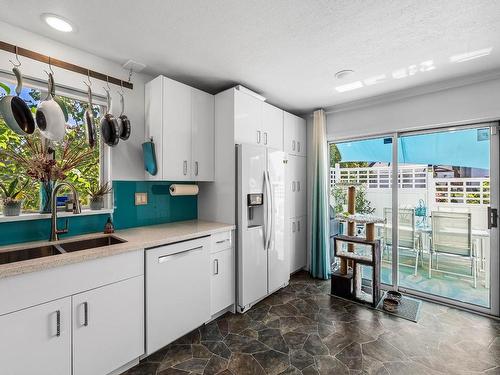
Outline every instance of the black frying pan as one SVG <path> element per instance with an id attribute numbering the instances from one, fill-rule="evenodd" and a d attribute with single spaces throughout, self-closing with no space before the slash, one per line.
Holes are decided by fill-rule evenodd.
<path id="1" fill-rule="evenodd" d="M 119 117 L 119 121 L 121 125 L 120 128 L 120 137 L 122 140 L 126 140 L 130 137 L 131 131 L 131 124 L 129 119 L 124 113 L 124 98 L 123 93 L 119 92 L 118 92 L 120 96 L 121 108 L 121 112 Z"/>
<path id="2" fill-rule="evenodd" d="M 111 105 L 111 98 L 109 90 L 105 89 L 107 96 L 107 112 L 102 118 L 100 123 L 101 133 L 104 142 L 109 146 L 113 146 L 117 145 L 120 139 L 120 128 L 117 119 L 110 113 Z"/>

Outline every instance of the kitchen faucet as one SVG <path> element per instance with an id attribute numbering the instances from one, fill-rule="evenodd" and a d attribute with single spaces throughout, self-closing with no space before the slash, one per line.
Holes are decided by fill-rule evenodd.
<path id="1" fill-rule="evenodd" d="M 66 221 L 65 228 L 58 230 L 57 227 L 57 193 L 64 185 L 70 188 L 72 192 L 74 200 L 73 214 L 81 214 L 81 208 L 78 194 L 73 184 L 63 181 L 56 185 L 53 190 L 52 194 L 51 209 L 52 213 L 51 220 L 51 228 L 50 241 L 55 241 L 59 240 L 59 234 L 68 233 L 68 218 Z"/>

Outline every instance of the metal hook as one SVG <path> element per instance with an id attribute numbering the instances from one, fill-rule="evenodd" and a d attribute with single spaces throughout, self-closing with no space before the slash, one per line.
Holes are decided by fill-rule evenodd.
<path id="1" fill-rule="evenodd" d="M 90 70 L 87 70 L 87 74 L 88 82 L 84 81 L 83 81 L 89 89 L 92 85 L 92 83 L 90 79 Z"/>
<path id="2" fill-rule="evenodd" d="M 16 67 L 16 68 L 21 66 L 21 63 L 18 56 L 18 48 L 19 47 L 15 46 L 15 55 L 17 63 L 15 63 L 11 60 L 9 60 L 14 67 Z"/>
<path id="3" fill-rule="evenodd" d="M 55 74 L 52 68 L 51 62 L 51 58 L 49 55 L 48 59 L 48 63 L 50 72 L 54 75 L 55 75 Z"/>
<path id="4" fill-rule="evenodd" d="M 109 84 L 109 76 L 106 76 L 107 88 L 110 92 L 111 88 Z"/>

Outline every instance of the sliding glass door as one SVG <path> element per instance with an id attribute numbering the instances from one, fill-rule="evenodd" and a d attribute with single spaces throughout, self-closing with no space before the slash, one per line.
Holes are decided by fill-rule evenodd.
<path id="1" fill-rule="evenodd" d="M 486 312 L 498 308 L 498 301 L 491 300 L 498 296 L 498 255 L 497 228 L 492 227 L 491 213 L 497 208 L 498 186 L 498 138 L 496 125 L 483 124 L 476 126 L 400 135 L 398 141 L 398 259 L 398 285 L 400 289 Z"/>
<path id="2" fill-rule="evenodd" d="M 376 225 L 376 234 L 382 245 L 381 281 L 386 288 L 397 288 L 405 292 L 494 315 L 499 314 L 499 260 L 498 229 L 495 225 L 498 205 L 498 193 L 499 152 L 497 124 L 481 124 L 474 126 L 461 127 L 414 133 L 403 133 L 374 138 L 330 144 L 331 167 L 330 173 L 332 217 L 347 210 L 346 186 L 355 184 L 356 188 L 356 213 L 375 215 L 384 222 Z M 337 231 L 347 234 L 347 226 L 340 220 Z M 362 235 L 363 229 L 360 225 L 353 234 Z"/>

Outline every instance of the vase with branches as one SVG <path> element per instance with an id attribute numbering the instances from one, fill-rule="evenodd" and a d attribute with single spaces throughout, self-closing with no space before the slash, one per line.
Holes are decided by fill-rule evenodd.
<path id="1" fill-rule="evenodd" d="M 16 147 L 0 150 L 0 155 L 17 163 L 30 178 L 40 183 L 40 213 L 51 213 L 51 207 L 52 191 L 57 181 L 62 181 L 66 179 L 69 172 L 84 161 L 92 156 L 93 150 L 90 149 L 86 150 L 72 148 L 69 141 L 64 141 L 60 150 L 60 155 L 56 155 L 54 150 L 48 141 L 38 135 L 30 137 L 26 137 L 23 142 L 22 150 L 15 149 Z"/>

